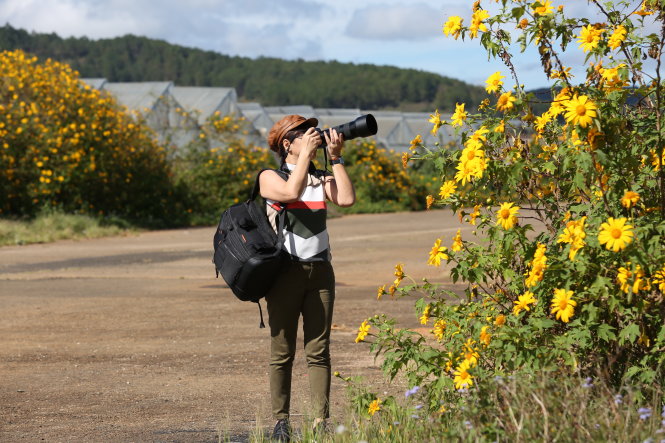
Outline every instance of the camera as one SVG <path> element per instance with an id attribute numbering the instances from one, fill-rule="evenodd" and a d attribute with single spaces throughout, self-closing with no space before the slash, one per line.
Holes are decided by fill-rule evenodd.
<path id="1" fill-rule="evenodd" d="M 321 139 L 321 143 L 318 148 L 325 148 L 327 145 L 325 141 L 324 132 L 330 137 L 330 133 L 331 129 L 335 129 L 339 133 L 343 134 L 345 141 L 348 140 L 360 137 L 367 137 L 377 134 L 378 128 L 376 120 L 372 114 L 367 114 L 359 117 L 352 121 L 330 128 L 323 130 L 315 128 Z"/>

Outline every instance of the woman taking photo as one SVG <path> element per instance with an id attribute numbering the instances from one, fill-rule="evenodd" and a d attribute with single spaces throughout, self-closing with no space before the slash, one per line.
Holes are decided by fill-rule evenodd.
<path id="1" fill-rule="evenodd" d="M 288 174 L 287 180 L 272 170 L 265 170 L 260 177 L 260 193 L 266 200 L 268 216 L 274 228 L 279 225 L 276 218 L 281 207 L 287 208 L 281 216 L 285 218 L 283 247 L 291 259 L 266 296 L 271 336 L 270 380 L 272 414 L 277 421 L 273 433 L 273 440 L 289 441 L 291 432 L 289 421 L 292 365 L 295 356 L 298 321 L 301 314 L 303 318 L 304 347 L 307 361 L 315 428 L 321 428 L 329 415 L 329 402 L 331 371 L 329 346 L 335 294 L 335 280 L 331 262 L 330 246 L 326 226 L 327 200 L 344 208 L 355 203 L 355 191 L 345 168 L 342 153 L 344 142 L 343 136 L 333 129 L 325 132 L 323 141 L 316 129 L 318 122 L 315 118 L 306 119 L 298 115 L 289 115 L 276 122 L 267 137 L 270 149 L 278 153 L 282 161 L 280 169 Z M 315 169 L 312 162 L 322 141 L 326 142 L 332 173 Z"/>

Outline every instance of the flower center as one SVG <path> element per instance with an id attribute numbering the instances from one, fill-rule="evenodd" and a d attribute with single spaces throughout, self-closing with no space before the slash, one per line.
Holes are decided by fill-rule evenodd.
<path id="1" fill-rule="evenodd" d="M 501 218 L 506 219 L 508 219 L 510 216 L 510 210 L 506 209 L 502 209 L 500 212 L 500 214 Z"/>
<path id="2" fill-rule="evenodd" d="M 469 151 L 467 154 L 467 158 L 468 160 L 472 160 L 475 156 L 475 152 L 473 151 Z"/>
<path id="3" fill-rule="evenodd" d="M 617 239 L 621 238 L 622 234 L 622 230 L 618 228 L 613 228 L 610 233 L 613 238 Z"/>
<path id="4" fill-rule="evenodd" d="M 560 300 L 559 303 L 559 309 L 561 310 L 565 310 L 567 308 L 568 304 L 567 300 Z"/>
<path id="5" fill-rule="evenodd" d="M 585 105 L 581 104 L 576 107 L 576 112 L 579 116 L 583 116 L 585 115 L 587 110 Z"/>

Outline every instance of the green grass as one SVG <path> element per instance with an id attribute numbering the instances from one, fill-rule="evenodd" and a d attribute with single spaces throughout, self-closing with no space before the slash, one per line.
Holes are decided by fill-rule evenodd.
<path id="1" fill-rule="evenodd" d="M 30 220 L 0 219 L 0 246 L 20 245 L 51 242 L 64 239 L 85 239 L 119 235 L 135 232 L 137 230 L 121 220 L 106 220 L 83 215 L 66 214 L 59 212 L 45 212 Z"/>
<path id="2" fill-rule="evenodd" d="M 383 407 L 371 417 L 364 408 L 350 409 L 336 422 L 330 423 L 330 432 L 327 436 L 316 435 L 311 432 L 311 420 L 306 420 L 295 430 L 293 441 L 349 443 L 386 441 L 391 442 L 428 442 L 449 441 L 510 442 L 578 441 L 599 442 L 613 441 L 630 442 L 659 442 L 665 440 L 665 409 L 662 385 L 658 384 L 640 389 L 633 387 L 611 388 L 598 380 L 559 375 L 543 375 L 536 377 L 498 378 L 491 383 L 459 394 L 457 403 L 444 403 L 444 412 L 426 413 L 426 407 L 419 408 L 427 395 L 422 390 L 407 398 L 401 393 L 392 406 Z M 259 424 L 249 435 L 250 442 L 268 443 L 271 429 Z M 350 395 L 358 394 L 357 388 L 351 388 Z M 220 433 L 220 441 L 228 441 Z"/>

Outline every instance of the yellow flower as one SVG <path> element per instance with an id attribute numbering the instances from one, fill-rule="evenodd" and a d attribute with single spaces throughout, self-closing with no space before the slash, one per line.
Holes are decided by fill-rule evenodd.
<path id="1" fill-rule="evenodd" d="M 437 339 L 439 341 L 443 339 L 444 332 L 446 327 L 446 322 L 443 320 L 437 320 L 434 325 L 433 333 Z"/>
<path id="2" fill-rule="evenodd" d="M 455 193 L 456 189 L 456 184 L 454 180 L 451 180 L 444 182 L 440 188 L 439 192 L 439 196 L 443 199 L 447 199 L 448 198 Z"/>
<path id="3" fill-rule="evenodd" d="M 406 169 L 409 158 L 409 156 L 407 152 L 403 152 L 402 155 L 401 159 L 403 168 Z"/>
<path id="4" fill-rule="evenodd" d="M 632 231 L 633 226 L 626 224 L 627 219 L 622 217 L 616 219 L 609 217 L 607 222 L 601 224 L 601 229 L 598 236 L 598 239 L 601 245 L 605 245 L 607 249 L 616 252 L 625 249 L 626 246 L 631 243 L 634 235 Z"/>
<path id="5" fill-rule="evenodd" d="M 426 325 L 430 317 L 430 313 L 431 307 L 428 303 L 428 305 L 426 305 L 420 318 L 419 319 L 420 323 L 424 325 Z"/>
<path id="6" fill-rule="evenodd" d="M 497 92 L 503 83 L 502 79 L 506 77 L 501 75 L 499 70 L 488 77 L 486 81 L 486 90 L 488 93 Z"/>
<path id="7" fill-rule="evenodd" d="M 645 289 L 647 290 L 651 288 L 648 280 L 644 278 L 644 272 L 640 265 L 636 265 L 634 270 L 628 269 L 624 267 L 619 268 L 617 276 L 617 281 L 620 285 L 621 290 L 627 294 L 630 290 L 636 294 L 641 290 Z M 629 261 L 628 265 L 630 265 Z"/>
<path id="8" fill-rule="evenodd" d="M 465 142 L 465 147 L 469 148 L 480 149 L 486 140 L 486 135 L 489 131 L 485 126 L 482 126 L 474 132 Z"/>
<path id="9" fill-rule="evenodd" d="M 410 141 L 410 146 L 409 148 L 412 152 L 416 150 L 418 146 L 422 144 L 423 142 L 422 138 L 420 134 L 417 134 L 415 138 Z"/>
<path id="10" fill-rule="evenodd" d="M 371 402 L 368 408 L 368 413 L 371 417 L 372 416 L 381 409 L 380 404 L 381 406 L 381 400 L 377 398 Z"/>
<path id="11" fill-rule="evenodd" d="M 497 224 L 499 224 L 506 230 L 512 229 L 517 222 L 517 214 L 520 208 L 512 203 L 506 202 L 502 203 L 497 213 Z"/>
<path id="12" fill-rule="evenodd" d="M 538 301 L 534 297 L 534 293 L 527 291 L 518 297 L 518 300 L 513 302 L 515 305 L 513 308 L 513 315 L 517 315 L 523 310 L 530 311 L 530 305 L 534 304 Z"/>
<path id="13" fill-rule="evenodd" d="M 621 43 L 625 40 L 627 32 L 625 27 L 622 25 L 618 25 L 608 40 L 608 46 L 612 49 L 616 49 L 620 47 Z"/>
<path id="14" fill-rule="evenodd" d="M 597 117 L 597 107 L 586 95 L 578 96 L 576 95 L 568 101 L 565 106 L 566 110 L 565 116 L 565 120 L 575 125 L 579 125 L 585 127 L 592 123 L 593 118 Z"/>
<path id="15" fill-rule="evenodd" d="M 569 79 L 573 77 L 575 77 L 569 72 L 571 71 L 571 67 L 562 67 L 561 71 L 557 70 L 553 70 L 551 73 L 550 77 L 554 79 Z"/>
<path id="16" fill-rule="evenodd" d="M 451 123 L 454 125 L 458 126 L 462 126 L 467 117 L 467 113 L 464 108 L 465 108 L 465 104 L 464 103 L 460 104 L 456 103 L 456 108 L 454 113 L 451 118 Z"/>
<path id="17" fill-rule="evenodd" d="M 451 250 L 457 252 L 462 250 L 463 248 L 463 242 L 461 236 L 461 231 L 459 228 L 453 240 L 453 243 L 451 247 Z"/>
<path id="18" fill-rule="evenodd" d="M 427 195 L 426 198 L 426 209 L 430 209 L 434 201 L 434 199 L 432 195 Z"/>
<path id="19" fill-rule="evenodd" d="M 396 278 L 394 282 L 394 286 L 398 286 L 405 276 L 403 269 L 403 264 L 399 263 L 395 266 L 394 275 Z"/>
<path id="20" fill-rule="evenodd" d="M 438 131 L 438 130 L 444 123 L 445 122 L 440 119 L 440 114 L 437 109 L 434 114 L 430 114 L 430 118 L 428 121 L 433 124 L 433 129 L 432 127 L 431 133 L 435 136 Z"/>
<path id="21" fill-rule="evenodd" d="M 573 261 L 578 251 L 586 244 L 584 240 L 586 234 L 584 230 L 584 225 L 587 217 L 583 217 L 579 220 L 572 220 L 567 223 L 563 233 L 558 237 L 557 243 L 568 243 L 571 245 L 569 255 L 569 259 Z"/>
<path id="22" fill-rule="evenodd" d="M 502 119 L 496 127 L 495 126 L 494 132 L 500 133 L 504 133 L 505 131 L 505 121 L 503 120 Z"/>
<path id="23" fill-rule="evenodd" d="M 478 9 L 472 14 L 471 25 L 469 26 L 469 30 L 471 38 L 477 37 L 478 30 L 479 31 L 487 32 L 487 28 L 483 21 L 489 17 L 489 12 L 483 9 Z"/>
<path id="24" fill-rule="evenodd" d="M 626 209 L 630 209 L 633 206 L 640 200 L 640 198 L 639 194 L 633 191 L 626 191 L 624 195 L 621 199 L 621 203 Z"/>
<path id="25" fill-rule="evenodd" d="M 490 326 L 484 326 L 481 328 L 480 337 L 480 342 L 487 346 L 490 344 L 491 338 L 491 334 L 488 333 L 487 330 Z"/>
<path id="26" fill-rule="evenodd" d="M 506 316 L 502 314 L 499 314 L 496 318 L 494 322 L 494 325 L 498 326 L 502 326 L 505 324 L 506 320 Z"/>
<path id="27" fill-rule="evenodd" d="M 556 319 L 559 319 L 565 323 L 569 322 L 570 318 L 574 315 L 574 308 L 578 303 L 572 299 L 573 291 L 562 289 L 554 289 L 554 297 L 551 302 L 551 313 L 556 315 Z"/>
<path id="28" fill-rule="evenodd" d="M 428 261 L 427 262 L 428 265 L 440 266 L 442 259 L 448 260 L 448 255 L 446 254 L 447 248 L 441 246 L 441 240 L 439 237 L 435 242 L 430 252 Z"/>
<path id="29" fill-rule="evenodd" d="M 534 126 L 537 132 L 542 133 L 547 123 L 551 121 L 552 117 L 552 116 L 549 112 L 545 112 L 540 116 L 536 118 L 534 122 Z"/>
<path id="30" fill-rule="evenodd" d="M 358 343 L 364 340 L 368 334 L 371 327 L 368 323 L 367 320 L 364 320 L 359 327 L 357 336 L 354 343 Z"/>
<path id="31" fill-rule="evenodd" d="M 644 0 L 641 5 L 641 9 L 633 13 L 636 15 L 639 15 L 643 17 L 645 16 L 652 15 L 654 12 L 647 7 L 647 0 Z"/>
<path id="32" fill-rule="evenodd" d="M 513 96 L 511 90 L 502 94 L 499 98 L 496 106 L 497 110 L 504 112 L 509 110 L 514 107 L 514 102 L 516 101 L 516 97 Z"/>
<path id="33" fill-rule="evenodd" d="M 551 5 L 551 0 L 540 0 L 530 6 L 533 8 L 535 16 L 536 15 L 545 15 L 549 14 L 553 12 L 553 8 Z"/>
<path id="34" fill-rule="evenodd" d="M 653 284 L 658 287 L 658 289 L 662 292 L 660 293 L 665 293 L 665 266 L 660 270 L 655 272 L 653 278 Z"/>
<path id="35" fill-rule="evenodd" d="M 443 33 L 447 36 L 452 36 L 456 39 L 458 38 L 461 32 L 461 28 L 463 20 L 460 16 L 450 16 L 443 28 Z"/>
<path id="36" fill-rule="evenodd" d="M 580 43 L 580 48 L 582 48 L 585 53 L 594 50 L 598 45 L 600 41 L 601 35 L 604 31 L 601 29 L 597 29 L 591 24 L 582 28 L 581 32 L 578 38 L 578 42 Z"/>
<path id="37" fill-rule="evenodd" d="M 476 219 L 480 216 L 480 212 L 479 210 L 481 207 L 481 205 L 475 205 L 474 208 L 473 212 L 470 214 L 469 213 L 470 217 L 469 223 L 472 225 L 475 225 Z"/>
<path id="38" fill-rule="evenodd" d="M 385 289 L 386 285 L 385 284 L 379 287 L 378 286 L 377 296 L 377 300 L 380 300 L 383 294 L 384 295 L 386 293 Z"/>
<path id="39" fill-rule="evenodd" d="M 471 365 L 466 361 L 464 361 L 456 368 L 454 374 L 454 383 L 456 389 L 461 389 L 471 387 L 473 384 L 473 378 L 468 371 Z"/>

